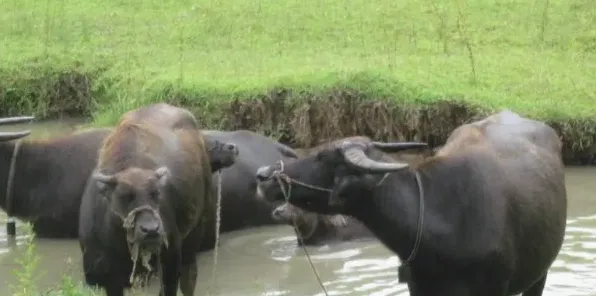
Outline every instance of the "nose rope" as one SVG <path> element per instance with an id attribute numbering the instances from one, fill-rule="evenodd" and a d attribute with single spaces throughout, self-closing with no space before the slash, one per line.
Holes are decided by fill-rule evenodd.
<path id="1" fill-rule="evenodd" d="M 110 207 L 111 211 L 122 219 L 123 223 L 123 227 L 126 233 L 127 243 L 133 264 L 132 270 L 129 279 L 130 284 L 134 284 L 136 269 L 139 257 L 141 257 L 141 264 L 147 269 L 147 273 L 144 279 L 141 279 L 142 285 L 147 283 L 151 275 L 152 268 L 149 262 L 152 254 L 144 251 L 140 249 L 139 243 L 134 242 L 133 233 L 136 218 L 139 213 L 146 211 L 150 212 L 155 217 L 158 222 L 158 231 L 166 248 L 168 248 L 168 240 L 164 230 L 163 223 L 158 210 L 155 209 L 148 205 L 142 205 L 131 210 L 125 217 L 119 214 Z M 162 272 L 161 260 L 159 259 L 161 248 L 156 251 L 157 258 L 156 263 L 157 270 L 156 271 L 159 276 Z"/>
<path id="2" fill-rule="evenodd" d="M 217 271 L 218 255 L 218 248 L 220 232 L 221 222 L 221 211 L 222 189 L 222 176 L 223 172 L 219 169 L 217 172 L 217 182 L 218 186 L 217 191 L 216 217 L 215 230 L 215 242 L 213 254 L 213 263 L 212 270 L 211 281 L 210 285 L 208 289 L 208 293 L 211 288 L 215 286 L 215 276 Z"/>
<path id="3" fill-rule="evenodd" d="M 280 169 L 273 172 L 273 177 L 277 180 L 285 199 L 289 203 L 292 186 L 292 182 L 293 183 L 309 188 L 328 192 L 332 192 L 331 190 L 303 183 L 296 180 L 292 179 L 283 172 L 284 168 L 284 162 L 281 160 L 279 160 Z M 325 287 L 316 269 L 308 251 L 305 245 L 301 236 L 298 236 L 303 250 L 304 251 L 310 266 L 316 278 L 319 285 L 326 296 L 329 296 L 328 292 Z M 293 227 L 299 232 L 295 216 L 292 216 Z M 283 184 L 284 180 L 288 186 L 287 191 Z"/>

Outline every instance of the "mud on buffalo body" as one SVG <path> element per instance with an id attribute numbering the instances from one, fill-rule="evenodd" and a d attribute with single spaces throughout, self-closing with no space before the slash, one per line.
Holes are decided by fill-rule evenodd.
<path id="1" fill-rule="evenodd" d="M 123 295 L 124 289 L 131 286 L 131 277 L 136 274 L 145 274 L 155 269 L 161 274 L 161 296 L 175 296 L 179 285 L 183 295 L 188 296 L 193 295 L 195 289 L 197 270 L 196 254 L 204 237 L 205 220 L 214 218 L 214 200 L 212 194 L 212 174 L 205 142 L 192 114 L 176 107 L 163 104 L 157 106 L 147 106 L 124 114 L 116 127 L 103 141 L 98 157 L 97 165 L 87 184 L 81 203 L 79 226 L 79 241 L 83 257 L 83 267 L 87 284 L 101 286 L 109 296 Z"/>
<path id="2" fill-rule="evenodd" d="M 410 278 L 405 278 L 412 296 L 441 295 L 490 295 L 501 296 L 522 294 L 526 296 L 542 295 L 548 271 L 561 248 L 566 227 L 567 201 L 560 139 L 552 128 L 542 122 L 531 120 L 506 110 L 481 120 L 463 125 L 454 130 L 444 145 L 431 157 L 414 166 L 390 160 L 382 153 L 406 147 L 421 147 L 423 144 L 375 143 L 364 137 L 338 140 L 321 147 L 318 152 L 293 162 L 261 167 L 258 171 L 259 193 L 269 200 L 283 200 L 289 197 L 289 202 L 304 209 L 327 214 L 348 214 L 361 221 L 390 249 L 402 260 L 402 271 L 410 271 Z M 283 193 L 291 186 L 291 196 Z"/>

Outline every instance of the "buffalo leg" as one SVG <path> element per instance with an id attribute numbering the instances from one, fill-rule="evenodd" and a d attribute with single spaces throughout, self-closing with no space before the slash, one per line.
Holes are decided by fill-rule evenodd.
<path id="1" fill-rule="evenodd" d="M 198 224 L 191 231 L 183 241 L 182 243 L 180 283 L 180 290 L 184 296 L 193 296 L 195 291 L 198 272 L 197 261 L 197 253 L 199 252 L 201 244 L 211 241 L 210 239 L 205 239 L 204 229 L 203 224 Z"/>
<path id="2" fill-rule="evenodd" d="M 162 266 L 161 283 L 161 289 L 159 295 L 162 296 L 176 296 L 177 291 L 179 282 L 180 262 L 179 252 L 174 251 L 173 254 L 168 254 L 160 258 Z"/>
<path id="3" fill-rule="evenodd" d="M 193 296 L 194 294 L 198 272 L 197 260 L 196 255 L 198 248 L 196 244 L 196 240 L 195 236 L 200 229 L 197 227 L 192 231 L 190 236 L 183 241 L 181 259 L 182 263 L 180 275 L 180 290 L 184 296 Z"/>
<path id="4" fill-rule="evenodd" d="M 420 279 L 412 281 L 408 284 L 408 288 L 411 296 L 477 296 L 471 291 L 473 291 L 472 287 L 467 283 L 458 279 L 449 279 L 443 280 L 435 278 L 434 277 L 435 281 L 428 281 Z M 427 284 L 430 282 L 434 283 L 431 285 Z M 482 294 L 482 296 L 486 296 L 488 295 Z"/>
<path id="5" fill-rule="evenodd" d="M 181 268 L 180 285 L 180 289 L 183 295 L 184 296 L 193 296 L 195 291 L 197 275 L 198 275 L 198 268 L 197 263 L 195 258 L 192 263 L 183 265 Z"/>
<path id="6" fill-rule="evenodd" d="M 116 285 L 111 285 L 104 287 L 104 289 L 107 296 L 124 296 L 124 287 L 123 287 Z"/>
<path id="7" fill-rule="evenodd" d="M 547 275 L 544 275 L 542 278 L 532 285 L 529 289 L 522 293 L 522 296 L 542 296 L 546 281 Z"/>

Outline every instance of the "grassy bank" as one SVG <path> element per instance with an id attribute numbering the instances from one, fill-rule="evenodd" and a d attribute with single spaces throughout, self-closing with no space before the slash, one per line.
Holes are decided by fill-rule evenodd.
<path id="1" fill-rule="evenodd" d="M 113 123 L 122 112 L 149 102 L 165 101 L 185 106 L 193 110 L 205 125 L 214 128 L 246 128 L 280 134 L 283 140 L 304 147 L 329 138 L 358 133 L 384 140 L 416 138 L 440 144 L 452 129 L 463 122 L 502 108 L 508 108 L 527 116 L 548 121 L 562 134 L 568 152 L 578 156 L 593 145 L 596 131 L 596 3 L 592 0 L 452 0 L 448 1 L 358 0 L 215 1 L 67 0 L 7 0 L 0 3 L 0 34 L 5 37 L 0 46 L 0 112 L 6 114 L 35 112 L 39 116 L 55 117 L 64 114 L 91 114 L 98 125 Z"/>

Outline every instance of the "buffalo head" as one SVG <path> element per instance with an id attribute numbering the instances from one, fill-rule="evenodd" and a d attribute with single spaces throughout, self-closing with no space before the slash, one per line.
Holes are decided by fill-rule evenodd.
<path id="1" fill-rule="evenodd" d="M 166 237 L 162 219 L 159 215 L 159 205 L 164 196 L 169 176 L 169 171 L 167 167 L 162 167 L 152 170 L 133 167 L 111 175 L 98 172 L 94 173 L 92 177 L 100 193 L 108 202 L 111 211 L 122 219 L 127 232 L 127 239 L 130 244 L 137 244 L 146 251 L 157 251 Z"/>
<path id="2" fill-rule="evenodd" d="M 234 144 L 221 142 L 217 140 L 206 140 L 208 153 L 211 163 L 211 167 L 213 172 L 232 166 L 235 162 L 239 154 L 239 148 Z"/>
<path id="3" fill-rule="evenodd" d="M 343 212 L 347 199 L 365 197 L 367 192 L 361 190 L 380 181 L 386 173 L 394 172 L 408 167 L 408 163 L 396 162 L 383 153 L 394 153 L 409 149 L 427 149 L 427 143 L 411 142 L 383 143 L 379 142 L 373 142 L 363 137 L 355 137 L 332 142 L 318 151 L 294 161 L 285 163 L 279 161 L 276 165 L 262 166 L 256 171 L 257 184 L 257 195 L 270 201 L 286 200 L 293 204 L 310 211 L 326 214 L 332 214 Z"/>
<path id="4" fill-rule="evenodd" d="M 24 131 L 16 132 L 0 132 L 0 142 L 5 142 L 14 140 L 22 138 L 27 136 L 31 133 L 28 129 Z M 29 122 L 35 118 L 31 116 L 21 116 L 17 117 L 0 118 L 0 125 L 16 124 L 20 123 Z"/>
<path id="5" fill-rule="evenodd" d="M 286 202 L 280 205 L 272 211 L 272 215 L 273 219 L 279 222 L 287 224 L 292 225 L 293 221 L 299 224 L 302 222 L 307 223 L 310 218 L 316 218 L 316 213 L 306 211 L 292 205 Z"/>
<path id="6" fill-rule="evenodd" d="M 302 240 L 310 240 L 317 230 L 321 223 L 325 224 L 329 227 L 337 228 L 346 227 L 348 222 L 343 215 L 323 215 L 313 212 L 304 210 L 287 202 L 280 205 L 272 211 L 272 218 L 278 222 L 286 224 L 295 227 L 295 231 L 298 238 L 298 244 L 302 246 Z"/>

